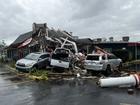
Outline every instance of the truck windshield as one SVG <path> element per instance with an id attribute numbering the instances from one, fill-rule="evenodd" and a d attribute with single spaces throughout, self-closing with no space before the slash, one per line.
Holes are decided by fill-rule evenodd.
<path id="1" fill-rule="evenodd" d="M 34 60 L 39 60 L 37 59 L 41 56 L 39 54 L 31 53 L 25 57 L 25 59 Z"/>
<path id="2" fill-rule="evenodd" d="M 95 55 L 94 56 L 92 55 L 88 55 L 86 59 L 89 60 L 99 60 L 99 56 Z"/>
<path id="3" fill-rule="evenodd" d="M 65 49 L 57 49 L 56 48 L 55 53 L 68 54 L 69 54 L 69 50 Z"/>
<path id="4" fill-rule="evenodd" d="M 68 61 L 69 57 L 69 55 L 67 54 L 53 54 L 52 57 L 52 59 L 60 60 L 64 61 Z"/>

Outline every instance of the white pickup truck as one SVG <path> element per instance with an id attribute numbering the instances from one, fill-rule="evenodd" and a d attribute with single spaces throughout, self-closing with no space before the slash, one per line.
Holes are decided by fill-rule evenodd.
<path id="1" fill-rule="evenodd" d="M 54 67 L 58 67 L 68 69 L 70 67 L 72 58 L 71 55 L 71 53 L 69 49 L 63 48 L 56 48 L 53 54 L 52 53 L 51 61 L 50 65 Z"/>
<path id="2" fill-rule="evenodd" d="M 112 70 L 118 69 L 122 64 L 122 60 L 116 57 L 115 55 L 111 54 L 88 54 L 84 62 L 84 66 L 86 70 L 87 69 L 89 71 L 104 71 L 107 73 L 105 74 L 110 74 Z"/>

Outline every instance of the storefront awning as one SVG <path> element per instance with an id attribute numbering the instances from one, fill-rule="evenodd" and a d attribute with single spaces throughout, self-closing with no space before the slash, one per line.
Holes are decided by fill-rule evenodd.
<path id="1" fill-rule="evenodd" d="M 28 38 L 30 39 L 25 40 L 23 43 L 18 46 L 18 48 L 24 47 L 25 46 L 29 44 L 32 40 L 32 38 Z"/>

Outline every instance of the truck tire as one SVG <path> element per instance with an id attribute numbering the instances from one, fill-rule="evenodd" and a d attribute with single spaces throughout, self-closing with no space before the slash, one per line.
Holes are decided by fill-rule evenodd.
<path id="1" fill-rule="evenodd" d="M 111 74 L 112 73 L 111 68 L 110 64 L 109 66 L 108 64 L 105 72 L 105 73 L 107 76 Z"/>
<path id="2" fill-rule="evenodd" d="M 121 71 L 122 67 L 122 63 L 120 63 L 118 67 L 118 70 Z"/>
<path id="3" fill-rule="evenodd" d="M 32 70 L 36 70 L 39 69 L 38 66 L 39 65 L 34 65 L 32 68 Z"/>
<path id="4" fill-rule="evenodd" d="M 92 75 L 92 71 L 88 69 L 87 70 L 87 74 Z"/>

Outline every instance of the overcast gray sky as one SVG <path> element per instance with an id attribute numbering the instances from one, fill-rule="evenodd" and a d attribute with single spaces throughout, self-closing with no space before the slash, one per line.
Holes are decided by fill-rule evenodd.
<path id="1" fill-rule="evenodd" d="M 140 7 L 140 0 L 0 0 L 0 40 L 4 40 L 9 44 L 15 40 L 19 35 L 26 32 L 31 31 L 33 22 L 40 23 L 44 23 L 46 22 L 50 28 L 53 27 L 56 29 L 61 28 L 59 29 L 65 30 L 69 32 L 72 31 L 74 36 L 75 35 L 76 35 L 80 37 L 88 37 L 92 38 L 103 37 L 109 38 L 107 37 L 113 36 L 115 39 L 120 40 L 122 36 L 128 35 L 131 36 L 131 41 L 140 41 Z"/>

